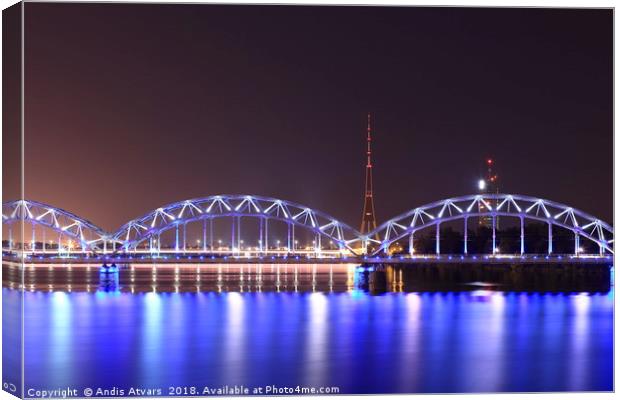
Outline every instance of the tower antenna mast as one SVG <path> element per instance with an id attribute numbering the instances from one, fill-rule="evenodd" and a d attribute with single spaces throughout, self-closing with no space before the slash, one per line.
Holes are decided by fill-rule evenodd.
<path id="1" fill-rule="evenodd" d="M 367 160 L 365 172 L 365 189 L 363 213 L 360 232 L 364 234 L 373 231 L 376 227 L 376 220 L 374 203 L 373 192 L 372 169 L 372 155 L 371 144 L 372 140 L 371 119 L 371 114 L 368 112 L 367 119 Z"/>

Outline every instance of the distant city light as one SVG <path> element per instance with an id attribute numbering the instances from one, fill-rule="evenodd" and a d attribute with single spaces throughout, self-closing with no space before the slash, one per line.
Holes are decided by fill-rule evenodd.
<path id="1" fill-rule="evenodd" d="M 484 179 L 480 179 L 478 182 L 478 186 L 479 190 L 484 190 L 486 187 L 486 181 Z"/>

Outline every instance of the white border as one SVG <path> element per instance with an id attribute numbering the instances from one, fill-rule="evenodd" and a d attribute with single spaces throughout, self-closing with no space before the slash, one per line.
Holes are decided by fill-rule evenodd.
<path id="1" fill-rule="evenodd" d="M 482 7 L 550 7 L 573 8 L 579 7 L 598 8 L 615 8 L 616 1 L 592 1 L 566 0 L 562 1 L 546 0 L 533 1 L 479 0 L 475 2 L 459 0 L 441 1 L 429 1 L 419 2 L 404 0 L 346 1 L 314 1 L 304 0 L 289 2 L 275 0 L 269 1 L 252 0 L 238 1 L 177 1 L 155 0 L 145 1 L 135 0 L 131 3 L 191 3 L 202 4 L 209 3 L 232 4 L 293 4 L 316 5 L 344 5 L 405 6 L 459 6 Z M 563 393 L 537 394 L 476 394 L 458 395 L 389 395 L 389 399 L 452 399 L 457 396 L 461 399 L 514 399 L 525 400 L 541 398 L 569 400 L 578 399 L 601 399 L 614 398 L 614 394 L 600 393 Z M 616 121 L 615 117 L 619 110 L 618 104 L 614 101 L 614 226 L 619 226 L 620 218 L 615 212 L 619 201 L 617 180 L 618 176 L 618 166 L 615 161 L 619 144 L 615 141 Z M 341 399 L 355 399 L 361 396 L 339 395 L 341 396 L 305 396 L 304 399 L 324 399 L 328 398 Z M 614 28 L 614 78 L 617 73 L 616 48 L 618 41 L 618 33 Z M 7 8 L 17 2 L 9 0 L 0 0 L 1 9 Z M 7 400 L 16 398 L 3 391 L 0 391 L 0 400 Z M 615 356 L 614 359 L 614 386 L 618 381 L 618 370 Z M 617 336 L 619 326 L 618 321 L 614 318 L 614 336 Z M 614 100 L 618 83 L 614 80 Z M 228 397 L 234 399 L 247 399 L 247 397 Z M 260 397 L 274 400 L 277 397 Z M 0 330 L 2 312 L 0 306 Z M 0 196 L 1 194 L 1 174 L 0 176 Z M 3 354 L 0 348 L 0 361 Z M 0 162 L 1 158 L 1 140 L 0 142 Z M 0 103 L 1 99 L 1 82 L 0 84 Z M 169 400 L 170 397 L 160 398 Z M 614 27 L 616 19 L 614 13 Z M 0 52 L 0 65 L 2 60 Z"/>

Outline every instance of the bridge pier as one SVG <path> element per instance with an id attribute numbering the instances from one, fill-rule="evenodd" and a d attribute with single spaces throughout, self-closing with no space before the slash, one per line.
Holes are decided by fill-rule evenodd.
<path id="1" fill-rule="evenodd" d="M 414 232 L 412 232 L 409 237 L 409 255 L 412 256 L 413 256 L 414 252 L 414 245 L 413 247 L 414 241 Z"/>

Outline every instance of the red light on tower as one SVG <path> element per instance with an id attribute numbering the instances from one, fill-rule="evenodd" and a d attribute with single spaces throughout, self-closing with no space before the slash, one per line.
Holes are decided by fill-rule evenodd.
<path id="1" fill-rule="evenodd" d="M 486 176 L 478 181 L 478 188 L 481 193 L 487 195 L 495 195 L 499 193 L 499 178 L 495 171 L 494 160 L 489 157 L 485 161 Z M 487 227 L 491 227 L 493 222 L 497 228 L 498 220 L 497 216 L 494 218 L 489 215 L 482 215 L 479 218 L 479 224 Z M 486 200 L 494 207 L 497 207 L 497 200 L 492 198 Z M 486 209 L 480 203 L 479 208 L 479 212 L 482 214 L 486 214 Z"/>

